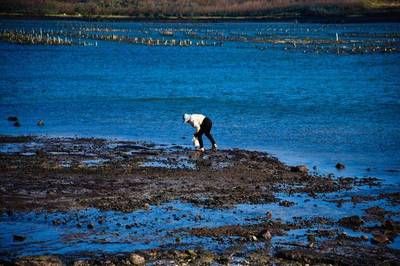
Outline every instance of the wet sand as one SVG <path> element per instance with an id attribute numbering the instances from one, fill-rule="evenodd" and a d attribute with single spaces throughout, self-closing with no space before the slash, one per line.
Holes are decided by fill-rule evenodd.
<path id="1" fill-rule="evenodd" d="M 91 264 L 110 265 L 144 263 L 152 265 L 176 264 L 213 265 L 235 264 L 239 265 L 276 264 L 280 265 L 329 264 L 360 265 L 382 263 L 395 266 L 400 260 L 400 247 L 398 233 L 400 229 L 399 191 L 387 189 L 379 179 L 371 177 L 364 178 L 323 176 L 302 166 L 288 166 L 266 153 L 236 149 L 199 153 L 185 147 L 126 141 L 95 139 L 27 137 L 4 137 L 0 137 L 0 204 L 2 213 L 0 217 L 0 242 L 3 249 L 0 253 L 0 262 L 22 265 L 29 265 L 36 261 L 81 265 Z M 74 228 L 73 240 L 88 239 L 88 235 L 104 234 L 99 248 L 85 250 L 84 244 L 79 251 L 63 252 L 51 251 L 52 257 L 40 257 L 49 253 L 36 249 L 29 258 L 27 250 L 31 245 L 29 231 L 22 233 L 5 231 L 15 222 L 40 223 L 63 230 Z M 119 250 L 117 245 L 108 251 L 109 244 L 121 240 L 121 234 L 126 245 Z M 151 244 L 134 247 L 152 233 Z M 180 222 L 177 226 L 167 227 L 164 224 Z M 102 244 L 106 251 L 100 252 Z M 114 220 L 117 215 L 121 220 Z M 137 233 L 140 237 L 132 238 Z M 61 244 L 69 241 L 64 239 Z"/>

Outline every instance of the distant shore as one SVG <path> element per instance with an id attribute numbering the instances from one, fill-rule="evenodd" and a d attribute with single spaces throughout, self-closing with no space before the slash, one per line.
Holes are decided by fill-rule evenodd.
<path id="1" fill-rule="evenodd" d="M 0 19 L 32 19 L 55 20 L 71 20 L 94 21 L 129 21 L 152 22 L 199 22 L 203 23 L 214 22 L 288 22 L 311 23 L 358 23 L 393 22 L 400 22 L 400 10 L 380 10 L 378 11 L 374 11 L 356 14 L 340 15 L 320 15 L 312 14 L 290 13 L 275 14 L 259 16 L 157 16 L 159 17 L 149 16 L 105 15 L 86 16 L 78 14 L 74 15 L 70 14 L 50 14 L 38 15 L 19 13 L 0 13 Z"/>

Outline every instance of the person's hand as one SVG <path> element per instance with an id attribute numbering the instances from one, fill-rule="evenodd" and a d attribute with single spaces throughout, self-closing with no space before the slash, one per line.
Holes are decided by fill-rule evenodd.
<path id="1" fill-rule="evenodd" d="M 192 140 L 195 147 L 198 148 L 200 147 L 200 144 L 197 137 L 194 136 Z"/>

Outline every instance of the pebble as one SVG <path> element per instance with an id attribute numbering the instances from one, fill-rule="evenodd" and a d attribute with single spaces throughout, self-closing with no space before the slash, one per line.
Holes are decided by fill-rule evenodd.
<path id="1" fill-rule="evenodd" d="M 389 242 L 390 242 L 389 238 L 386 236 L 382 234 L 376 234 L 378 235 L 374 235 L 372 239 L 372 242 L 378 244 L 385 244 Z"/>
<path id="2" fill-rule="evenodd" d="M 129 261 L 134 265 L 144 265 L 145 263 L 145 259 L 144 257 L 134 253 L 129 256 Z"/>
<path id="3" fill-rule="evenodd" d="M 383 225 L 383 227 L 387 230 L 394 230 L 395 227 L 392 221 L 388 220 L 386 220 Z"/>
<path id="4" fill-rule="evenodd" d="M 268 240 L 272 239 L 272 236 L 269 230 L 266 230 L 266 231 L 262 233 L 262 237 L 266 240 Z"/>
<path id="5" fill-rule="evenodd" d="M 25 241 L 26 237 L 21 235 L 13 235 L 13 240 L 16 242 L 20 242 Z"/>
<path id="6" fill-rule="evenodd" d="M 82 260 L 77 260 L 79 261 L 75 261 L 73 265 L 74 266 L 90 266 L 90 263 L 86 261 Z"/>
<path id="7" fill-rule="evenodd" d="M 38 120 L 37 122 L 37 126 L 42 127 L 45 125 L 43 120 Z"/>
<path id="8" fill-rule="evenodd" d="M 13 122 L 17 122 L 18 121 L 18 117 L 16 116 L 9 116 L 7 119 L 8 121 Z"/>
<path id="9" fill-rule="evenodd" d="M 279 205 L 285 207 L 290 207 L 294 205 L 296 203 L 289 201 L 284 200 L 280 202 L 279 201 Z"/>
<path id="10" fill-rule="evenodd" d="M 345 168 L 345 165 L 342 163 L 338 162 L 335 167 L 339 170 L 341 170 Z"/>
<path id="11" fill-rule="evenodd" d="M 52 224 L 57 226 L 58 225 L 62 224 L 61 220 L 60 219 L 56 219 L 52 221 Z"/>
<path id="12" fill-rule="evenodd" d="M 188 254 L 189 255 L 193 258 L 197 256 L 197 254 L 194 250 L 190 249 L 186 251 Z"/>
<path id="13" fill-rule="evenodd" d="M 308 173 L 308 169 L 307 166 L 303 165 L 298 165 L 300 166 L 295 166 L 290 168 L 291 171 L 293 172 Z"/>

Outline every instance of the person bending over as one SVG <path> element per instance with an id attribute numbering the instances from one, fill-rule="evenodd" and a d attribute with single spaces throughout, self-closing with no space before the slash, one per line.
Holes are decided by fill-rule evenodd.
<path id="1" fill-rule="evenodd" d="M 212 144 L 212 150 L 216 152 L 217 146 L 217 145 L 212 135 L 211 134 L 212 123 L 211 119 L 201 114 L 184 114 L 183 117 L 184 123 L 188 123 L 189 124 L 196 129 L 196 132 L 194 133 L 193 142 L 196 148 L 197 149 L 203 152 L 204 152 L 204 148 L 203 144 L 202 135 L 205 134 Z"/>

